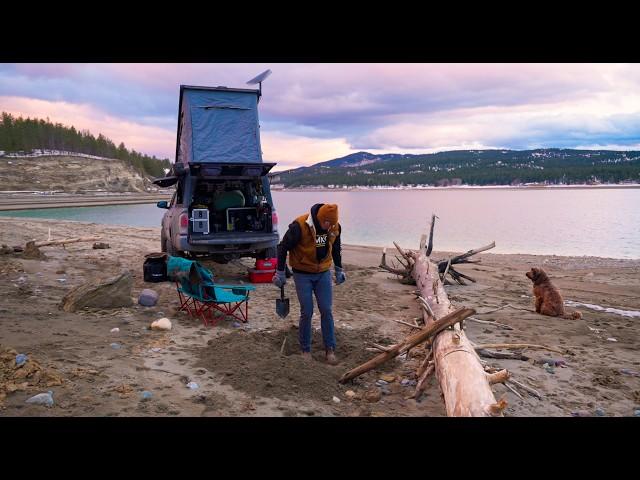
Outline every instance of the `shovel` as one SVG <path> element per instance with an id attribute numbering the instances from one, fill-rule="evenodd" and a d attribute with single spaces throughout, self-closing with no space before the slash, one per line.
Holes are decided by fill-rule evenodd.
<path id="1" fill-rule="evenodd" d="M 289 299 L 284 297 L 284 286 L 281 286 L 281 298 L 276 300 L 276 312 L 281 318 L 285 318 L 289 313 L 290 307 L 289 303 Z"/>

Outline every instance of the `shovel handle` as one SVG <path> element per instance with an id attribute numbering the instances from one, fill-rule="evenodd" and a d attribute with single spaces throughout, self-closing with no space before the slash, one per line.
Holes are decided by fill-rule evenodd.
<path id="1" fill-rule="evenodd" d="M 281 285 L 280 290 L 281 288 L 281 299 L 284 300 L 284 285 Z"/>

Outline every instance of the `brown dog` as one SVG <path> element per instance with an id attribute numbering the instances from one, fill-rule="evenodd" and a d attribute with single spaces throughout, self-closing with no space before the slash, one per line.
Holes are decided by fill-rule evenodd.
<path id="1" fill-rule="evenodd" d="M 559 291 L 551 282 L 545 271 L 540 268 L 534 267 L 525 275 L 533 282 L 533 292 L 535 299 L 535 309 L 537 313 L 550 316 L 558 316 L 569 319 L 578 319 L 582 318 L 582 314 L 578 311 L 571 313 L 565 312 L 563 299 Z"/>

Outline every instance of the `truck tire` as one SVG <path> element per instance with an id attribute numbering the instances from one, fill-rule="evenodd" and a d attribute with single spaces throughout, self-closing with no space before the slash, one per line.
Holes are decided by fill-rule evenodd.
<path id="1" fill-rule="evenodd" d="M 161 242 L 160 249 L 161 247 L 161 252 L 166 253 L 167 253 L 166 244 L 166 240 L 164 234 L 161 233 L 160 244 Z"/>
<path id="2" fill-rule="evenodd" d="M 164 244 L 164 248 L 163 252 L 165 252 L 169 255 L 172 256 L 181 256 L 179 252 L 175 249 L 170 239 L 166 239 Z"/>

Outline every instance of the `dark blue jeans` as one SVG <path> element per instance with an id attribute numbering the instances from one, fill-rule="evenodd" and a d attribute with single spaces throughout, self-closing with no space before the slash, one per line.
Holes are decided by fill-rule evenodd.
<path id="1" fill-rule="evenodd" d="M 311 348 L 312 330 L 313 300 L 313 294 L 315 294 L 318 306 L 321 316 L 321 326 L 323 341 L 325 349 L 335 349 L 336 344 L 332 311 L 332 287 L 330 270 L 325 272 L 316 274 L 310 273 L 308 274 L 293 272 L 293 276 L 300 307 L 299 334 L 299 340 L 302 351 L 309 352 Z"/>

